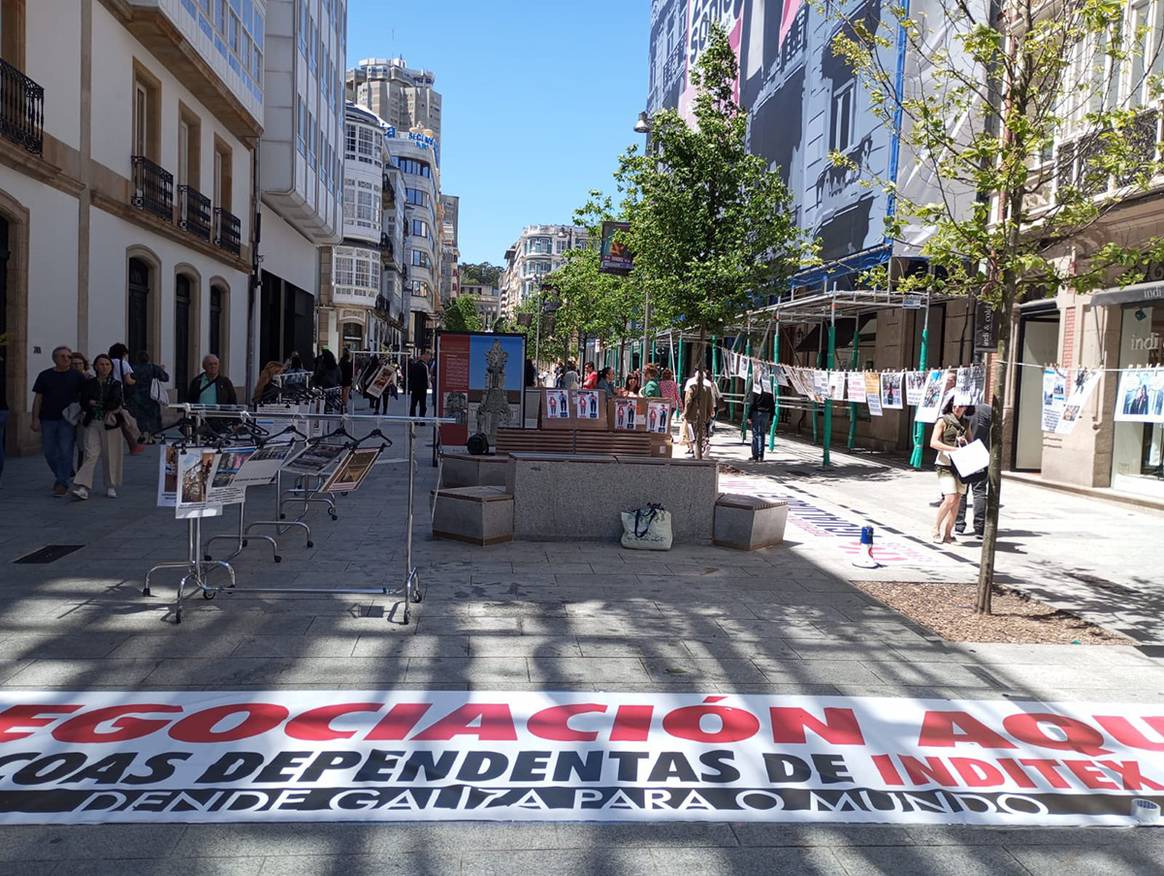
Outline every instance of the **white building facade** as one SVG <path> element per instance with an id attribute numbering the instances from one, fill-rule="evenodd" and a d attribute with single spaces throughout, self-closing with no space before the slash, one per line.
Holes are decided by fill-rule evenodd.
<path id="1" fill-rule="evenodd" d="M 457 297 L 469 297 L 474 301 L 483 331 L 492 331 L 500 316 L 500 291 L 497 287 L 478 284 L 462 284 Z"/>
<path id="2" fill-rule="evenodd" d="M 532 225 L 525 228 L 515 243 L 505 253 L 506 267 L 501 277 L 500 312 L 508 318 L 512 317 L 522 302 L 539 289 L 544 277 L 563 265 L 566 251 L 587 245 L 588 237 L 585 228 L 571 225 Z"/>
<path id="3" fill-rule="evenodd" d="M 295 351 L 307 359 L 316 343 L 315 308 L 319 298 L 320 248 L 342 240 L 344 183 L 343 166 L 345 119 L 343 80 L 346 45 L 346 0 L 268 0 L 265 66 L 265 124 L 260 149 L 260 236 L 259 360 L 282 360 Z M 230 0 L 230 4 L 245 4 L 247 0 Z"/>
<path id="4" fill-rule="evenodd" d="M 403 250 L 404 286 L 404 308 L 407 313 L 408 342 L 419 348 L 431 347 L 433 331 L 441 309 L 439 303 L 439 283 L 441 267 L 439 171 L 435 138 L 413 132 L 401 132 L 389 126 L 385 135 L 386 148 L 393 167 L 400 171 L 403 186 L 404 218 Z"/>
<path id="5" fill-rule="evenodd" d="M 38 372 L 51 366 L 51 349 L 63 343 L 92 357 L 118 341 L 168 367 L 180 398 L 208 352 L 219 355 L 225 373 L 242 388 L 247 376 L 249 279 L 251 274 L 254 146 L 262 129 L 268 4 L 262 1 L 222 4 L 160 0 L 79 3 L 74 0 L 4 0 L 0 5 L 0 72 L 6 97 L 0 112 L 0 333 L 6 333 L 0 380 L 10 411 L 8 442 L 11 451 L 33 451 L 38 440 L 29 428 L 33 383 Z"/>

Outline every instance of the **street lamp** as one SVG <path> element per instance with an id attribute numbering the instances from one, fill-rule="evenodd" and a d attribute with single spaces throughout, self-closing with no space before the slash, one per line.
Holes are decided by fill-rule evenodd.
<path id="1" fill-rule="evenodd" d="M 639 134 L 648 135 L 651 131 L 651 124 L 649 116 L 646 111 L 640 112 L 637 120 L 634 126 L 634 131 Z"/>

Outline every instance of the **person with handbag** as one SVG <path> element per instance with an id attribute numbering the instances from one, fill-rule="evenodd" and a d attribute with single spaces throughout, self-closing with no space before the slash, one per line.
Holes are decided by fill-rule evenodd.
<path id="1" fill-rule="evenodd" d="M 127 407 L 130 414 L 136 421 L 145 437 L 145 443 L 153 443 L 153 436 L 162 430 L 161 405 L 169 401 L 164 385 L 172 379 L 163 365 L 151 363 L 149 354 L 144 350 L 137 354 L 137 364 L 133 371 L 137 382 L 131 387 L 123 387 Z"/>
<path id="2" fill-rule="evenodd" d="M 968 488 L 967 492 L 962 494 L 955 520 L 954 530 L 956 534 L 964 534 L 966 529 L 966 515 L 969 495 L 973 494 L 972 514 L 973 522 L 973 538 L 980 539 L 984 536 L 985 516 L 988 488 L 987 470 L 983 469 L 963 479 Z M 969 419 L 974 437 L 982 443 L 989 452 L 990 446 L 990 430 L 992 415 L 991 404 L 982 404 L 968 409 L 966 414 Z"/>
<path id="3" fill-rule="evenodd" d="M 75 427 L 80 417 L 78 400 L 85 377 L 71 367 L 71 349 L 67 346 L 58 346 L 52 352 L 54 367 L 40 372 L 33 385 L 34 399 L 31 417 L 31 430 L 41 433 L 43 451 L 46 461 L 54 475 L 53 495 L 60 497 L 67 495 L 73 471 L 73 460 L 75 441 Z"/>
<path id="4" fill-rule="evenodd" d="M 139 378 L 130 364 L 128 347 L 123 343 L 118 342 L 110 346 L 108 355 L 113 365 L 112 377 L 123 385 L 123 396 L 128 397 L 131 393 L 135 392 L 139 382 Z M 130 410 L 124 404 L 118 415 L 118 425 L 133 456 L 144 452 L 144 434 Z M 149 392 L 149 381 L 145 381 L 144 389 Z"/>
<path id="5" fill-rule="evenodd" d="M 92 361 L 96 376 L 87 380 L 80 389 L 80 402 L 82 410 L 83 444 L 85 451 L 84 463 L 75 475 L 72 493 L 77 499 L 87 500 L 92 489 L 97 463 L 101 460 L 107 497 L 117 498 L 117 488 L 122 484 L 123 454 L 120 420 L 124 399 L 122 384 L 113 377 L 113 360 L 106 354 L 100 354 Z"/>
<path id="6" fill-rule="evenodd" d="M 954 405 L 952 393 L 950 398 L 943 406 L 943 414 L 935 424 L 929 445 L 938 452 L 936 463 L 940 489 L 943 497 L 934 526 L 932 540 L 936 543 L 954 543 L 953 530 L 958 508 L 967 488 L 956 472 L 949 454 L 968 444 L 973 439 L 969 421 L 964 417 L 966 406 Z"/>

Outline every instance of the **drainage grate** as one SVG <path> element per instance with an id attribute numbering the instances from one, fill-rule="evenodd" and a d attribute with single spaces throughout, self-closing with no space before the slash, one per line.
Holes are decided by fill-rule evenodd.
<path id="1" fill-rule="evenodd" d="M 40 549 L 16 559 L 13 563 L 20 564 L 49 564 L 84 547 L 86 545 L 48 545 Z"/>

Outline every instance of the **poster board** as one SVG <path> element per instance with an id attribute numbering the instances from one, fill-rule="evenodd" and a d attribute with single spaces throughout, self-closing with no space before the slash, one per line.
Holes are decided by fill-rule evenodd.
<path id="1" fill-rule="evenodd" d="M 354 449 L 335 470 L 321 488 L 322 492 L 340 493 L 353 491 L 359 488 L 370 473 L 375 462 L 381 452 L 381 447 Z"/>
<path id="2" fill-rule="evenodd" d="M 308 446 L 298 455 L 291 458 L 284 466 L 284 470 L 294 474 L 308 476 L 323 476 L 335 466 L 342 464 L 342 460 L 347 451 L 346 445 L 321 443 Z"/>
<path id="3" fill-rule="evenodd" d="M 439 331 L 436 336 L 436 377 L 434 398 L 437 416 L 454 418 L 456 423 L 439 425 L 439 436 L 441 445 L 464 446 L 472 434 L 482 433 L 488 436 L 490 446 L 496 445 L 497 428 L 525 428 L 524 374 L 526 353 L 524 335 L 475 332 L 453 332 Z"/>
<path id="4" fill-rule="evenodd" d="M 570 391 L 563 389 L 549 388 L 541 390 L 538 423 L 538 429 L 574 429 L 570 398 Z"/>
<path id="5" fill-rule="evenodd" d="M 608 401 L 608 414 L 613 431 L 647 431 L 647 398 L 613 398 Z"/>
<path id="6" fill-rule="evenodd" d="M 176 458 L 176 485 L 175 518 L 182 519 L 219 516 L 222 512 L 222 506 L 208 502 L 210 478 L 217 461 L 218 452 L 215 448 L 201 447 L 189 447 L 178 451 Z"/>

